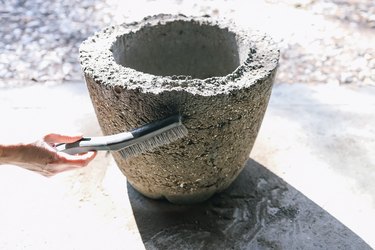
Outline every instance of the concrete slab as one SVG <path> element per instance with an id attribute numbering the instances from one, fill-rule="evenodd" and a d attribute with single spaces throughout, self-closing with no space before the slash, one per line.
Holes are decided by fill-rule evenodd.
<path id="1" fill-rule="evenodd" d="M 375 88 L 370 86 L 344 87 L 325 85 L 312 86 L 302 85 L 277 85 L 274 89 L 270 104 L 255 146 L 252 152 L 251 156 L 319 205 L 367 241 L 371 246 L 375 248 L 375 238 L 371 229 L 375 223 L 375 161 L 375 97 Z"/>
<path id="2" fill-rule="evenodd" d="M 375 223 L 374 167 L 375 159 L 375 131 L 372 125 L 375 121 L 375 87 L 350 88 L 324 85 L 316 86 L 279 84 L 275 86 L 269 108 L 254 148 L 244 170 L 231 188 L 204 203 L 193 206 L 176 206 L 163 201 L 155 201 L 144 198 L 126 184 L 126 178 L 121 174 L 111 156 L 101 152 L 90 166 L 84 169 L 59 175 L 48 179 L 13 166 L 0 165 L 0 249 L 220 249 L 224 248 L 243 249 L 370 249 L 375 246 L 372 227 Z M 3 117 L 0 127 L 1 142 L 33 140 L 48 132 L 62 132 L 81 131 L 88 135 L 99 135 L 100 131 L 85 86 L 81 84 L 67 84 L 56 86 L 35 86 L 20 88 L 2 89 L 0 93 L 0 111 Z"/>

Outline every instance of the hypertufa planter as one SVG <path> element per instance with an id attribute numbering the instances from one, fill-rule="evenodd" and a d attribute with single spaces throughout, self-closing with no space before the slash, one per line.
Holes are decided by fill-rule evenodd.
<path id="1" fill-rule="evenodd" d="M 200 202 L 228 187 L 241 171 L 249 155 L 255 140 L 269 100 L 278 62 L 279 52 L 276 46 L 269 37 L 258 32 L 240 29 L 233 24 L 207 17 L 193 17 L 165 15 L 159 15 L 146 18 L 142 21 L 110 27 L 83 42 L 80 48 L 80 57 L 86 81 L 99 122 L 104 134 L 112 134 L 129 130 L 153 121 L 178 113 L 182 114 L 184 118 L 183 122 L 190 133 L 187 137 L 151 152 L 124 160 L 118 152 L 113 153 L 115 160 L 130 184 L 141 193 L 150 198 L 165 198 L 174 203 L 189 203 Z"/>

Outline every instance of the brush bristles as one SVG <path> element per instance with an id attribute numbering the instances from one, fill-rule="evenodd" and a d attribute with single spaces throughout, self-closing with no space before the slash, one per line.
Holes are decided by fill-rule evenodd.
<path id="1" fill-rule="evenodd" d="M 119 151 L 124 159 L 129 157 L 134 156 L 141 154 L 145 152 L 149 152 L 158 147 L 168 144 L 186 136 L 189 133 L 184 125 L 180 125 L 178 126 L 173 128 L 162 133 L 152 137 L 144 141 L 135 144 L 125 148 Z"/>

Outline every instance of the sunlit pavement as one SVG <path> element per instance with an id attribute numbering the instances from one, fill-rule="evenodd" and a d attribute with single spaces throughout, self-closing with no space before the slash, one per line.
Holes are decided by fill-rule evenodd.
<path id="1" fill-rule="evenodd" d="M 319 205 L 360 236 L 373 247 L 375 247 L 375 240 L 371 229 L 375 222 L 375 186 L 374 182 L 375 174 L 375 112 L 375 88 L 370 86 L 366 87 L 343 87 L 324 85 L 313 86 L 303 85 L 276 85 L 261 129 L 251 156 Z"/>
<path id="2" fill-rule="evenodd" d="M 293 218 L 301 228 L 290 228 L 298 245 L 321 246 L 324 250 L 336 246 L 366 247 L 362 240 L 371 246 L 375 247 L 372 227 L 375 223 L 375 131 L 375 87 L 343 87 L 328 85 L 299 85 L 275 84 L 268 109 L 245 173 L 234 186 L 245 186 L 254 166 L 260 171 L 264 167 L 271 171 L 266 177 L 252 180 L 258 189 L 280 178 L 287 182 L 284 186 L 285 195 L 280 199 L 284 203 L 292 202 L 301 216 Z M 139 249 L 155 246 L 155 240 L 168 240 L 168 226 L 172 220 L 165 211 L 174 213 L 180 208 L 163 202 L 153 202 L 136 194 L 126 183 L 126 178 L 121 174 L 111 156 L 101 152 L 88 168 L 62 174 L 51 178 L 46 178 L 14 166 L 0 165 L 0 249 Z M 78 83 L 53 86 L 35 86 L 0 90 L 0 111 L 2 115 L 0 126 L 1 142 L 31 141 L 49 132 L 70 132 L 81 131 L 87 135 L 100 135 L 100 130 L 85 85 Z M 257 247 L 272 244 L 285 247 L 286 241 L 277 237 L 287 237 L 276 230 L 281 227 L 273 222 L 272 231 L 266 222 L 258 224 L 258 230 L 249 238 L 237 240 L 244 243 L 237 246 Z M 308 225 L 303 220 L 305 210 L 321 224 L 333 225 L 331 229 L 342 228 L 335 235 L 314 231 L 314 224 Z M 179 247 L 190 241 L 201 240 L 200 245 L 189 242 L 190 246 L 211 246 L 200 236 L 179 240 Z M 209 202 L 210 209 L 220 199 L 228 199 L 235 190 L 225 195 Z M 185 224 L 171 225 L 171 230 L 186 230 Z M 225 228 L 225 235 L 236 229 L 235 223 Z M 134 217 L 147 217 L 149 213 L 155 216 L 147 220 Z M 242 222 L 250 220 L 250 216 L 242 218 Z M 266 237 L 273 237 L 274 241 L 266 241 Z M 164 225 L 163 230 L 158 232 L 159 225 Z M 216 215 L 212 215 L 209 219 L 214 220 Z M 199 209 L 206 209 L 203 204 Z"/>

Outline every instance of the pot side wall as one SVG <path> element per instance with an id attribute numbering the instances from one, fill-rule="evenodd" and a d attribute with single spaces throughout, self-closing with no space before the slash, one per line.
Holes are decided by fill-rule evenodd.
<path id="1" fill-rule="evenodd" d="M 158 94 L 152 93 L 144 93 L 136 89 L 125 89 L 115 85 L 105 85 L 95 82 L 90 75 L 85 74 L 86 81 L 99 123 L 105 135 L 127 131 L 153 121 L 178 113 L 184 116 L 183 122 L 189 132 L 187 137 L 157 149 L 151 153 L 146 153 L 126 160 L 116 151 L 113 155 L 120 169 L 133 187 L 146 196 L 152 198 L 165 198 L 174 203 L 188 203 L 199 202 L 204 200 L 228 187 L 241 171 L 251 151 L 267 107 L 276 71 L 276 67 L 266 78 L 246 88 L 236 89 L 227 94 L 221 94 L 208 96 L 194 95 L 185 91 L 165 91 Z"/>

